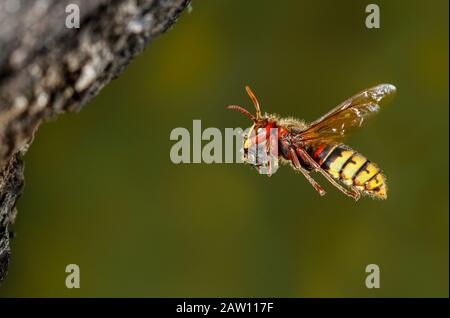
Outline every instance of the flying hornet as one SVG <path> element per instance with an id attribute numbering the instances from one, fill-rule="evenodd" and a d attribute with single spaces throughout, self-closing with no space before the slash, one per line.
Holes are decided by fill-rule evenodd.
<path id="1" fill-rule="evenodd" d="M 321 174 L 334 186 L 346 195 L 358 201 L 363 193 L 373 198 L 386 199 L 387 193 L 386 178 L 377 165 L 342 142 L 345 137 L 356 128 L 361 127 L 380 110 L 380 102 L 395 93 L 396 89 L 392 84 L 382 84 L 363 91 L 348 99 L 318 119 L 310 123 L 292 118 L 281 118 L 276 115 L 270 114 L 262 115 L 258 101 L 250 88 L 246 85 L 246 90 L 252 101 L 256 110 L 256 115 L 252 114 L 242 106 L 234 105 L 227 106 L 228 109 L 237 110 L 250 119 L 253 123 L 244 137 L 244 161 L 259 169 L 263 167 L 270 169 L 271 161 L 266 160 L 267 156 L 258 155 L 253 149 L 263 149 L 263 154 L 273 153 L 273 147 L 277 147 L 278 158 L 281 162 L 290 164 L 294 170 L 299 171 L 309 182 L 321 196 L 327 194 L 310 173 L 315 171 Z M 270 141 L 271 132 L 275 129 L 277 138 L 275 143 Z"/>

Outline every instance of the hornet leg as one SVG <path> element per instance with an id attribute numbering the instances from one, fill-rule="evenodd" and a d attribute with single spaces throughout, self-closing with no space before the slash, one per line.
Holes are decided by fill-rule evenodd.
<path id="1" fill-rule="evenodd" d="M 301 148 L 296 148 L 299 153 L 299 154 L 303 160 L 311 165 L 315 171 L 317 171 L 323 175 L 330 183 L 341 191 L 341 192 L 357 201 L 359 200 L 361 195 L 359 191 L 357 191 L 353 186 L 352 189 L 354 191 L 349 191 L 346 189 L 335 180 L 334 181 L 333 177 L 320 167 L 320 166 L 316 161 L 311 158 L 309 154 L 305 150 Z"/>
<path id="2" fill-rule="evenodd" d="M 320 185 L 310 176 L 308 171 L 302 167 L 298 159 L 294 149 L 290 148 L 290 150 L 291 160 L 295 168 L 301 172 L 314 188 L 321 196 L 325 195 L 326 193 Z"/>

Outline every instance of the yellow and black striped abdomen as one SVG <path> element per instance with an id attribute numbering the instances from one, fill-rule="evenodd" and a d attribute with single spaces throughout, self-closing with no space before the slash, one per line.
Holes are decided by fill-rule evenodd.
<path id="1" fill-rule="evenodd" d="M 311 155 L 316 162 L 335 179 L 339 180 L 347 186 L 353 187 L 362 192 L 383 199 L 387 197 L 386 179 L 379 168 L 360 154 L 343 144 L 320 144 L 310 150 Z"/>

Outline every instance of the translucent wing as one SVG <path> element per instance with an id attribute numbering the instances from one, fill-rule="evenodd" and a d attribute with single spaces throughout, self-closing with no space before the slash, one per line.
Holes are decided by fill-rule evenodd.
<path id="1" fill-rule="evenodd" d="M 355 95 L 342 103 L 320 118 L 312 123 L 303 131 L 299 135 L 301 142 L 314 143 L 323 140 L 338 140 L 348 135 L 351 131 L 364 125 L 370 117 L 378 113 L 380 109 L 380 102 L 387 97 L 391 96 L 395 93 L 396 89 L 392 84 L 382 84 L 363 91 Z"/>

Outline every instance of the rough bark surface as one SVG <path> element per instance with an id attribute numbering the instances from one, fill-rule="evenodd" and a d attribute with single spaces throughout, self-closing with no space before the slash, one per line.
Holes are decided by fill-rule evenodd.
<path id="1" fill-rule="evenodd" d="M 181 12 L 191 0 L 14 0 L 1 0 L 0 5 L 0 284 L 6 276 L 10 258 L 10 238 L 9 225 L 13 223 L 16 215 L 15 205 L 23 187 L 23 168 L 22 157 L 32 141 L 33 136 L 40 123 L 61 113 L 78 110 L 96 95 L 103 86 L 118 75 L 135 56 L 156 36 L 168 29 L 176 20 Z M 80 9 L 80 29 L 70 29 L 66 27 L 66 9 L 69 4 L 77 4 Z"/>

